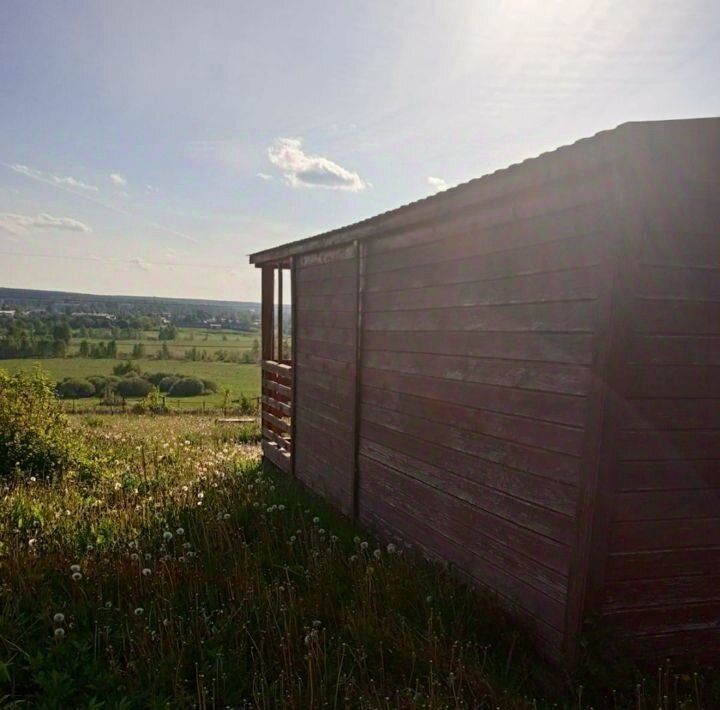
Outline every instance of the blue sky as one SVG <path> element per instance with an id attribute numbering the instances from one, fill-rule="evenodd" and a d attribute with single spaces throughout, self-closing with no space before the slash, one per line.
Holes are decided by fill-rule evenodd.
<path id="1" fill-rule="evenodd" d="M 242 300 L 259 298 L 259 277 L 246 263 L 250 252 L 362 219 L 625 121 L 720 115 L 720 2 L 708 1 L 623 0 L 485 0 L 321 2 L 3 0 L 0 4 L 0 286 Z"/>

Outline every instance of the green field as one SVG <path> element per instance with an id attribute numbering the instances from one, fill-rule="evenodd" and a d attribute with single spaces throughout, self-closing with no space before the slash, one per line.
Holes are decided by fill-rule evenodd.
<path id="1" fill-rule="evenodd" d="M 152 373 L 163 372 L 210 379 L 218 384 L 218 393 L 195 397 L 167 398 L 167 403 L 170 408 L 184 409 L 202 407 L 204 401 L 206 406 L 217 407 L 223 405 L 224 389 L 229 389 L 232 400 L 243 394 L 253 397 L 260 395 L 260 368 L 254 364 L 241 364 L 221 362 L 144 359 L 137 361 L 143 371 Z M 12 373 L 23 370 L 28 370 L 38 365 L 49 374 L 52 379 L 59 381 L 67 377 L 85 378 L 92 375 L 111 375 L 113 367 L 121 360 L 82 358 L 75 358 L 21 359 L 0 360 L 0 367 Z M 75 408 L 97 407 L 98 400 L 94 398 L 75 400 Z"/>
<path id="2" fill-rule="evenodd" d="M 118 354 L 129 356 L 135 344 L 140 343 L 145 347 L 146 355 L 150 357 L 157 354 L 165 341 L 172 357 L 184 357 L 186 352 L 194 347 L 200 355 L 204 350 L 207 357 L 213 358 L 215 353 L 220 350 L 234 351 L 241 354 L 251 351 L 254 341 L 259 341 L 260 335 L 257 331 L 251 333 L 226 330 L 215 330 L 192 328 L 179 328 L 175 340 L 163 341 L 158 340 L 158 331 L 145 331 L 141 339 L 116 339 Z M 85 340 L 90 344 L 102 342 L 106 343 L 113 338 L 108 330 L 108 334 L 101 337 L 73 338 L 68 351 L 69 355 L 78 355 L 81 340 Z"/>

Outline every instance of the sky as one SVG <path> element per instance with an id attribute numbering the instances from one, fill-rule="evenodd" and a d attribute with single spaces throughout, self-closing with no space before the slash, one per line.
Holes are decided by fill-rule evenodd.
<path id="1" fill-rule="evenodd" d="M 104 293 L 258 301 L 260 275 L 248 265 L 247 254 L 357 221 L 630 120 L 720 116 L 720 3 L 716 0 L 394 0 L 273 2 L 154 0 L 1 0 L 0 5 L 0 286 Z"/>

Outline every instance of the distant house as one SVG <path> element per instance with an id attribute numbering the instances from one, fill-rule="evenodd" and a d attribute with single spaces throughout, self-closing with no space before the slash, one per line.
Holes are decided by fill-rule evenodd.
<path id="1" fill-rule="evenodd" d="M 14 310 L 0 310 L 0 317 L 5 316 L 5 317 L 9 317 L 11 318 L 15 316 L 16 311 Z"/>
<path id="2" fill-rule="evenodd" d="M 596 613 L 645 655 L 720 658 L 720 130 L 720 118 L 627 124 L 354 225 L 254 254 L 249 259 L 262 270 L 263 450 L 266 458 L 368 525 L 450 564 L 467 580 L 494 591 L 516 614 L 548 657 L 573 662 L 585 618 Z M 291 270 L 292 353 L 283 351 L 281 278 L 274 298 L 276 274 Z"/>

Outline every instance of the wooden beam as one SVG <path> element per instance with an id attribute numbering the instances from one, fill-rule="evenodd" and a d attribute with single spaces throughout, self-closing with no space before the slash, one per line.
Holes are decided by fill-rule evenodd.
<path id="1" fill-rule="evenodd" d="M 291 457 L 289 453 L 280 449 L 276 444 L 263 439 L 262 444 L 263 455 L 273 464 L 282 471 L 289 474 L 291 469 Z"/>
<path id="2" fill-rule="evenodd" d="M 291 365 L 293 370 L 291 396 L 290 402 L 291 410 L 290 414 L 291 420 L 291 440 L 294 453 L 296 449 L 296 408 L 297 386 L 297 373 L 295 370 L 297 366 L 297 332 L 298 323 L 296 276 L 296 257 L 291 257 L 290 271 L 291 303 Z M 293 452 L 291 463 L 291 472 L 294 478 L 296 475 L 296 457 Z"/>
<path id="3" fill-rule="evenodd" d="M 281 267 L 278 267 L 278 289 L 277 312 L 277 361 L 282 363 L 283 357 L 283 275 L 283 271 Z"/>
<path id="4" fill-rule="evenodd" d="M 261 354 L 262 360 L 273 360 L 273 313 L 274 291 L 274 269 L 270 267 L 262 267 L 262 273 L 261 296 L 262 300 L 261 309 L 261 335 L 262 341 Z"/>
<path id="5" fill-rule="evenodd" d="M 356 266 L 355 275 L 356 321 L 354 366 L 355 372 L 355 381 L 353 427 L 353 469 L 352 492 L 352 512 L 355 519 L 359 518 L 360 507 L 359 460 L 361 409 L 362 383 L 362 346 L 363 312 L 364 268 L 365 244 L 355 240 L 354 246 Z"/>
<path id="6" fill-rule="evenodd" d="M 291 452 L 291 443 L 289 439 L 284 439 L 283 437 L 267 427 L 263 427 L 262 432 L 263 438 L 276 444 L 280 450 Z"/>
<path id="7" fill-rule="evenodd" d="M 262 419 L 267 422 L 273 427 L 278 430 L 284 433 L 290 433 L 290 424 L 287 422 L 277 417 L 265 410 L 262 413 Z"/>
<path id="8" fill-rule="evenodd" d="M 280 412 L 285 416 L 290 417 L 291 415 L 291 405 L 287 404 L 264 394 L 261 398 L 264 405 L 265 405 L 271 410 L 276 410 Z"/>
<path id="9" fill-rule="evenodd" d="M 292 366 L 273 361 L 263 360 L 261 363 L 261 367 L 264 372 L 268 372 L 290 381 L 292 380 L 293 370 Z"/>
<path id="10" fill-rule="evenodd" d="M 266 391 L 274 392 L 285 397 L 290 401 L 292 396 L 292 389 L 285 385 L 269 380 L 265 380 L 264 384 Z"/>

